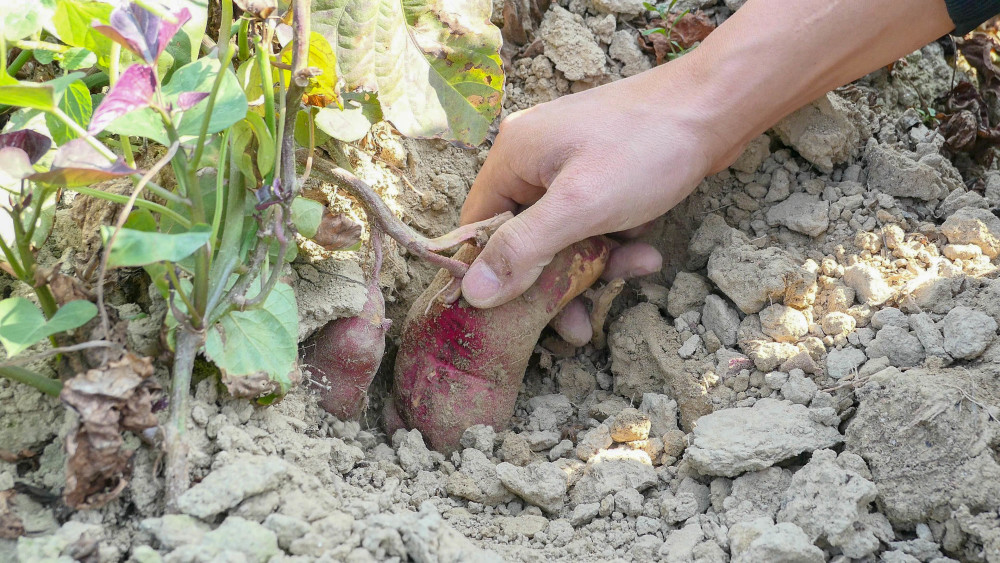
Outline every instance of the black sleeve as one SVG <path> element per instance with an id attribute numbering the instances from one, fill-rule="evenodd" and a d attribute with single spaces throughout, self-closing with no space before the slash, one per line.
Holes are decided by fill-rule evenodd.
<path id="1" fill-rule="evenodd" d="M 963 35 L 971 31 L 992 17 L 1000 13 L 1000 0 L 945 0 L 949 14 L 956 27 L 953 35 Z"/>

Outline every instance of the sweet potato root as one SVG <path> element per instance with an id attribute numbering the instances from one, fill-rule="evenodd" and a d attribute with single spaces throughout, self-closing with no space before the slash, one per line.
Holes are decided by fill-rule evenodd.
<path id="1" fill-rule="evenodd" d="M 563 250 L 546 266 L 535 284 L 519 298 L 493 309 L 476 309 L 461 299 L 447 306 L 437 298 L 457 283 L 447 271 L 442 270 L 411 308 L 405 322 L 395 366 L 393 394 L 386 406 L 386 421 L 390 434 L 398 427 L 418 428 L 434 449 L 447 453 L 457 449 L 463 431 L 474 424 L 487 424 L 499 430 L 505 427 L 513 413 L 517 394 L 531 354 L 543 329 L 563 307 L 597 280 L 604 268 L 611 248 L 609 241 L 603 237 L 592 237 Z M 454 257 L 470 264 L 481 249 L 465 244 Z"/>
<path id="2" fill-rule="evenodd" d="M 309 384 L 320 396 L 319 404 L 325 410 L 343 420 L 358 420 L 368 404 L 368 390 L 383 357 L 385 346 L 385 334 L 389 324 L 386 320 L 384 299 L 377 283 L 370 283 L 367 300 L 359 316 L 333 320 L 324 326 L 304 344 L 303 370 L 308 374 Z"/>

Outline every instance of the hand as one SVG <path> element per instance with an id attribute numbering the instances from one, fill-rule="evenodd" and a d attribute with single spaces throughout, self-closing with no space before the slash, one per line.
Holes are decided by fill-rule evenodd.
<path id="1" fill-rule="evenodd" d="M 624 231 L 638 227 L 662 215 L 689 194 L 721 161 L 738 156 L 738 147 L 727 147 L 725 142 L 713 135 L 696 104 L 685 101 L 698 91 L 682 66 L 672 63 L 637 76 L 549 102 L 509 116 L 501 125 L 499 135 L 464 204 L 461 219 L 463 224 L 487 218 L 504 211 L 521 212 L 498 229 L 463 280 L 463 296 L 476 307 L 492 307 L 513 299 L 525 291 L 557 252 L 575 242 L 594 235 Z M 659 271 L 661 262 L 659 253 L 647 245 L 624 244 L 613 252 L 606 277 L 627 277 Z"/>

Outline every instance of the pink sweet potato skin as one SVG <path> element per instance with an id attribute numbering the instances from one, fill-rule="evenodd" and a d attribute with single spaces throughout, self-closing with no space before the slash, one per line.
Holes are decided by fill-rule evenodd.
<path id="1" fill-rule="evenodd" d="M 366 304 L 358 316 L 331 321 L 316 333 L 303 347 L 305 351 L 303 361 L 304 369 L 309 375 L 310 385 L 320 396 L 319 406 L 342 420 L 357 420 L 366 408 L 368 400 L 368 390 L 380 364 L 385 350 L 385 334 L 389 324 L 386 320 L 384 299 L 377 283 L 370 283 Z"/>
<path id="2" fill-rule="evenodd" d="M 393 394 L 386 407 L 385 417 L 390 434 L 400 427 L 419 429 L 432 448 L 447 453 L 456 450 L 464 430 L 475 424 L 489 425 L 498 430 L 505 428 L 513 413 L 517 396 L 528 362 L 541 333 L 547 324 L 566 304 L 596 281 L 602 272 L 610 250 L 610 243 L 605 237 L 592 237 L 561 252 L 544 269 L 536 283 L 519 298 L 493 309 L 477 309 L 462 300 L 446 306 L 434 299 L 452 278 L 443 270 L 413 305 L 404 324 L 401 344 L 395 364 Z M 455 258 L 471 263 L 480 250 L 467 244 L 456 254 Z"/>

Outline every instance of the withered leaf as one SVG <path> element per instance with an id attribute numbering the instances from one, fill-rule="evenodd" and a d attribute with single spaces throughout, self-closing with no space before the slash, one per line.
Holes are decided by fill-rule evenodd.
<path id="1" fill-rule="evenodd" d="M 362 231 L 361 225 L 355 222 L 343 213 L 332 214 L 329 210 L 324 209 L 320 224 L 312 240 L 328 251 L 344 250 L 359 244 Z"/>
<path id="2" fill-rule="evenodd" d="M 20 536 L 24 535 L 25 531 L 21 518 L 12 511 L 9 501 L 16 493 L 13 489 L 0 491 L 0 539 L 15 540 Z"/>
<path id="3" fill-rule="evenodd" d="M 1000 97 L 1000 68 L 993 60 L 993 55 L 1000 47 L 1000 43 L 991 35 L 977 33 L 955 41 L 959 51 L 970 65 L 975 69 L 981 90 L 988 92 L 995 96 Z"/>
<path id="4" fill-rule="evenodd" d="M 79 415 L 77 425 L 66 438 L 66 487 L 63 494 L 67 505 L 77 509 L 99 508 L 119 495 L 127 484 L 130 471 L 129 462 L 133 452 L 123 449 L 124 441 L 120 432 L 128 430 L 138 433 L 159 424 L 151 409 L 161 393 L 160 385 L 152 379 L 153 369 L 151 358 L 128 354 L 120 360 L 111 362 L 101 369 L 91 369 L 67 381 L 60 396 L 63 402 Z"/>
<path id="5" fill-rule="evenodd" d="M 979 128 L 976 117 L 971 111 L 963 110 L 949 116 L 941 122 L 939 132 L 944 136 L 946 145 L 949 149 L 956 152 L 969 151 L 973 149 L 977 139 L 978 128 Z"/>
<path id="6" fill-rule="evenodd" d="M 666 19 L 656 18 L 650 21 L 647 30 L 661 29 L 665 30 L 670 34 L 660 33 L 650 33 L 641 37 L 642 45 L 647 51 L 651 51 L 655 54 L 657 66 L 669 60 L 669 55 L 680 49 L 689 49 L 705 39 L 716 27 L 706 14 L 700 10 L 684 14 L 678 19 L 677 15 L 669 14 Z M 671 43 L 676 42 L 676 46 Z"/>

